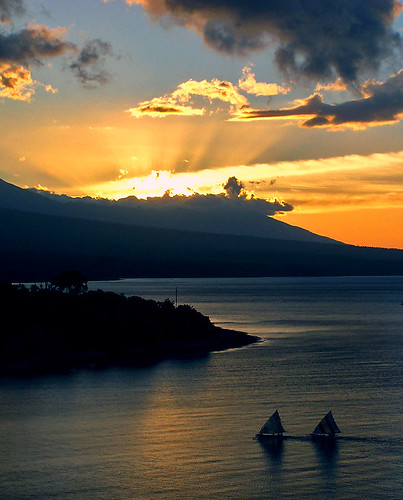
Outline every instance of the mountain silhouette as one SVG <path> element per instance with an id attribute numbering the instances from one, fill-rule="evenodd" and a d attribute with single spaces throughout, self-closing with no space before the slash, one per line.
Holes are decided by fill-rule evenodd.
<path id="1" fill-rule="evenodd" d="M 27 282 L 48 281 L 60 271 L 67 269 L 79 269 L 90 280 L 132 277 L 190 277 L 213 276 L 321 276 L 344 275 L 403 275 L 403 251 L 360 247 L 343 245 L 216 234 L 148 227 L 42 214 L 18 210 L 0 209 L 0 232 L 2 239 L 0 250 L 0 281 Z"/>
<path id="2" fill-rule="evenodd" d="M 135 224 L 140 226 L 187 230 L 207 233 L 250 236 L 275 239 L 337 244 L 337 241 L 310 232 L 266 216 L 265 209 L 272 209 L 264 200 L 227 199 L 224 195 L 207 196 L 197 195 L 191 197 L 171 197 L 153 198 L 141 201 L 133 196 L 116 201 L 103 199 L 94 199 L 89 197 L 75 198 L 32 189 L 23 189 L 0 180 L 0 208 L 18 210 L 49 215 L 55 215 L 126 224 Z"/>

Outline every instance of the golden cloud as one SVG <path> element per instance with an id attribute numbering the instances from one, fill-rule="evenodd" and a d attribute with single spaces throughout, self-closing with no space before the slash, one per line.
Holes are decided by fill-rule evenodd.
<path id="1" fill-rule="evenodd" d="M 36 82 L 31 78 L 31 73 L 29 69 L 19 65 L 7 62 L 0 62 L 0 97 L 15 100 L 30 102 L 31 98 L 35 91 Z"/>
<path id="2" fill-rule="evenodd" d="M 290 90 L 288 86 L 283 85 L 279 85 L 275 83 L 256 82 L 255 74 L 251 72 L 251 67 L 245 66 L 242 71 L 242 78 L 239 79 L 238 84 L 239 88 L 250 94 L 253 94 L 257 96 L 272 96 L 280 94 L 287 94 Z"/>
<path id="3" fill-rule="evenodd" d="M 340 78 L 337 79 L 337 80 L 328 84 L 324 84 L 318 83 L 315 89 L 315 91 L 343 91 L 347 90 L 347 86 L 345 82 Z"/>
<path id="4" fill-rule="evenodd" d="M 176 90 L 169 94 L 146 101 L 140 102 L 137 107 L 126 110 L 135 117 L 147 116 L 158 117 L 162 117 L 171 115 L 186 116 L 202 116 L 206 112 L 205 108 L 201 108 L 193 107 L 192 96 L 198 96 L 207 99 L 211 102 L 217 100 L 230 104 L 230 112 L 249 107 L 248 99 L 240 93 L 236 86 L 229 82 L 214 78 L 210 81 L 196 81 L 191 79 L 179 85 Z"/>

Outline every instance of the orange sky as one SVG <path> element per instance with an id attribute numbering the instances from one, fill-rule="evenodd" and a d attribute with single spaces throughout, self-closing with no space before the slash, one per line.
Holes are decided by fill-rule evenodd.
<path id="1" fill-rule="evenodd" d="M 307 214 L 295 212 L 287 214 L 283 216 L 276 216 L 275 218 L 284 222 L 307 229 L 310 231 L 320 235 L 325 235 L 346 243 L 363 246 L 374 246 L 403 249 L 403 229 L 402 225 L 403 217 L 403 208 L 396 208 L 383 211 L 375 208 L 373 209 L 357 209 L 346 211 Z"/>
<path id="2" fill-rule="evenodd" d="M 116 198 L 132 195 L 143 198 L 170 194 L 221 193 L 228 177 L 236 177 L 244 187 L 244 195 L 292 204 L 294 210 L 276 218 L 347 243 L 403 248 L 403 76 L 401 53 L 384 56 L 367 53 L 364 43 L 357 46 L 361 59 L 355 62 L 358 74 L 348 76 L 345 68 L 324 60 L 327 71 L 307 75 L 302 64 L 292 75 L 276 57 L 278 42 L 266 43 L 272 29 L 284 44 L 293 35 L 297 47 L 301 33 L 281 33 L 282 19 L 258 16 L 259 2 L 251 2 L 257 10 L 250 13 L 254 31 L 233 33 L 235 45 L 251 35 L 251 42 L 264 44 L 257 50 L 242 47 L 225 49 L 206 37 L 203 29 L 225 16 L 230 20 L 238 14 L 236 4 L 227 0 L 219 14 L 212 8 L 196 13 L 169 11 L 171 3 L 154 0 L 93 0 L 83 10 L 81 0 L 64 2 L 24 0 L 20 11 L 12 0 L 5 0 L 0 6 L 3 22 L 0 27 L 6 48 L 20 37 L 32 45 L 30 53 L 15 49 L 0 56 L 0 178 L 22 187 L 36 187 L 73 196 L 98 196 Z M 376 12 L 387 7 L 376 4 L 374 22 L 382 24 L 387 34 L 402 33 L 403 23 L 397 2 L 393 13 Z M 330 55 L 346 41 L 317 30 Z M 313 47 L 297 54 L 296 65 L 301 59 L 319 56 Z M 369 24 L 362 27 L 362 37 L 376 37 Z M 301 23 L 313 22 L 307 10 Z M 346 17 L 351 3 L 346 2 Z M 347 65 L 350 55 L 344 50 Z M 379 41 L 387 47 L 387 38 Z"/>

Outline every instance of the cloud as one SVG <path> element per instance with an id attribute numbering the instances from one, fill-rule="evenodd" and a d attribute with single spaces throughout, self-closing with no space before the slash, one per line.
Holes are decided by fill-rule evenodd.
<path id="1" fill-rule="evenodd" d="M 397 122 L 403 115 L 403 69 L 384 82 L 369 81 L 361 87 L 363 98 L 338 104 L 326 104 L 323 100 L 323 96 L 316 93 L 304 100 L 297 101 L 298 105 L 288 108 L 283 108 L 276 110 L 242 110 L 236 114 L 235 120 L 266 119 L 272 119 L 287 118 L 294 119 L 307 118 L 301 125 L 308 128 L 319 127 L 348 127 L 359 129 L 371 126 Z"/>
<path id="2" fill-rule="evenodd" d="M 168 17 L 179 24 L 195 30 L 202 35 L 205 43 L 214 49 L 229 54 L 245 55 L 253 51 L 264 49 L 270 44 L 276 44 L 275 62 L 286 75 L 301 75 L 313 79 L 330 81 L 340 77 L 347 83 L 355 83 L 362 72 L 376 70 L 384 59 L 392 54 L 400 43 L 399 34 L 393 30 L 392 24 L 402 8 L 398 0 L 323 0 L 319 1 L 305 0 L 252 0 L 246 1 L 232 0 L 125 0 L 129 5 L 140 4 L 154 18 Z"/>
<path id="3" fill-rule="evenodd" d="M 163 117 L 169 115 L 192 116 L 202 116 L 206 112 L 205 108 L 195 107 L 192 101 L 192 96 L 198 96 L 207 99 L 211 102 L 217 100 L 230 104 L 231 111 L 249 107 L 248 99 L 240 93 L 236 86 L 229 82 L 214 78 L 210 81 L 205 80 L 201 81 L 189 80 L 179 85 L 176 90 L 169 94 L 146 101 L 140 102 L 137 107 L 126 110 L 136 117 L 146 116 L 159 117 Z"/>
<path id="4" fill-rule="evenodd" d="M 325 84 L 318 83 L 315 89 L 315 91 L 343 91 L 347 90 L 347 86 L 345 82 L 340 78 L 339 77 L 336 81 Z"/>
<path id="5" fill-rule="evenodd" d="M 253 94 L 257 96 L 272 96 L 280 94 L 286 94 L 289 92 L 289 88 L 285 86 L 281 86 L 274 83 L 256 82 L 255 78 L 255 74 L 251 72 L 251 68 L 247 66 L 242 69 L 243 74 L 241 79 L 239 79 L 238 84 L 239 88 L 248 93 Z"/>
<path id="6" fill-rule="evenodd" d="M 248 198 L 243 196 L 233 197 L 229 197 L 225 195 L 217 195 L 209 194 L 205 195 L 196 193 L 190 196 L 180 195 L 170 196 L 168 191 L 163 197 L 154 197 L 141 200 L 134 197 L 123 199 L 118 202 L 123 205 L 127 202 L 152 209 L 160 209 L 164 211 L 179 209 L 192 210 L 204 215 L 211 214 L 212 217 L 217 217 L 220 212 L 228 213 L 232 213 L 235 217 L 242 214 L 272 216 L 279 212 L 292 211 L 293 206 L 283 201 L 276 200 L 272 201 L 256 198 Z"/>
<path id="7" fill-rule="evenodd" d="M 193 94 L 204 97 L 211 101 L 216 99 L 231 104 L 234 108 L 238 109 L 249 105 L 247 98 L 240 94 L 237 88 L 230 82 L 214 78 L 210 81 L 204 80 L 199 82 L 192 80 L 190 80 L 180 85 L 173 95 L 182 102 L 187 102 Z"/>
<path id="8" fill-rule="evenodd" d="M 327 104 L 318 90 L 331 91 L 344 91 L 348 88 L 341 78 L 327 85 L 317 84 L 315 93 L 307 98 L 295 100 L 293 106 L 276 109 L 253 109 L 241 91 L 258 96 L 272 96 L 280 93 L 285 94 L 291 89 L 287 87 L 269 83 L 257 82 L 251 68 L 247 66 L 242 69 L 242 76 L 238 82 L 239 88 L 230 82 L 217 79 L 199 81 L 189 80 L 179 85 L 176 90 L 169 94 L 139 103 L 137 107 L 126 110 L 136 117 L 149 116 L 153 117 L 180 116 L 204 116 L 207 112 L 206 107 L 197 107 L 192 99 L 196 96 L 206 99 L 211 103 L 216 100 L 229 104 L 230 121 L 240 121 L 272 119 L 299 120 L 302 127 L 310 128 L 321 127 L 335 128 L 348 127 L 357 129 L 398 122 L 403 112 L 402 106 L 403 94 L 403 69 L 383 82 L 368 81 L 357 89 L 362 98 L 337 104 Z M 223 111 L 219 107 L 215 111 Z"/>
<path id="9" fill-rule="evenodd" d="M 52 193 L 40 191 L 42 195 L 61 202 L 65 209 L 65 213 L 79 213 L 82 218 L 91 213 L 92 218 L 127 224 L 146 226 L 223 234 L 233 234 L 277 238 L 288 237 L 282 230 L 282 225 L 271 223 L 268 217 L 280 213 L 293 211 L 293 206 L 278 198 L 269 200 L 254 197 L 242 190 L 244 196 L 229 196 L 222 191 L 223 183 L 221 182 L 221 192 L 217 194 L 206 194 L 194 193 L 190 195 L 171 195 L 173 191 L 166 184 L 164 196 L 154 196 L 143 199 L 131 196 L 113 201 L 100 197 L 69 198 L 65 195 L 56 195 Z M 226 184 L 242 186 L 244 183 L 237 180 L 234 176 L 230 176 Z M 152 178 L 164 177 L 164 172 L 153 172 Z M 129 173 L 125 170 L 120 170 L 119 176 L 125 178 Z M 121 183 L 126 181 L 120 178 L 116 181 Z"/>
<path id="10" fill-rule="evenodd" d="M 42 84 L 32 79 L 31 72 L 31 64 L 41 65 L 43 59 L 61 56 L 67 52 L 75 50 L 75 45 L 64 41 L 65 30 L 61 28 L 51 29 L 45 26 L 40 26 L 30 25 L 25 28 L 17 32 L 6 34 L 0 33 L 0 97 L 29 102 L 35 92 L 35 87 Z M 54 92 L 51 86 L 45 86 L 46 91 Z M 5 4 L 0 4 L 3 10 Z"/>
<path id="11" fill-rule="evenodd" d="M 43 65 L 43 59 L 60 57 L 69 54 L 78 54 L 76 59 L 69 67 L 84 86 L 89 86 L 89 83 L 105 83 L 109 80 L 109 76 L 103 67 L 107 55 L 112 55 L 111 45 L 100 39 L 91 40 L 80 50 L 76 44 L 65 40 L 66 30 L 60 27 L 53 29 L 43 25 L 29 25 L 18 31 L 6 33 L 0 33 L 0 97 L 22 100 L 29 102 L 35 91 L 35 86 L 43 86 L 47 92 L 55 93 L 57 90 L 48 85 L 32 80 L 31 75 L 31 65 Z M 0 0 L 0 23 L 12 22 L 13 17 L 24 13 L 25 9 L 23 0 Z"/>
<path id="12" fill-rule="evenodd" d="M 348 193 L 360 193 L 368 189 L 373 190 L 377 185 L 381 192 L 397 193 L 403 200 L 403 151 L 365 155 L 356 154 L 323 158 L 244 165 L 235 164 L 209 169 L 177 173 L 170 171 L 155 171 L 142 177 L 137 175 L 128 179 L 106 181 L 86 188 L 85 192 L 90 192 L 93 196 L 106 197 L 117 199 L 136 193 L 137 198 L 146 198 L 152 196 L 160 196 L 169 189 L 176 195 L 189 195 L 188 187 L 192 186 L 194 192 L 216 194 L 229 199 L 223 191 L 224 181 L 234 177 L 245 186 L 248 201 L 252 198 L 285 200 L 296 205 L 307 202 L 307 197 L 313 200 L 318 192 L 326 200 L 335 194 L 335 182 L 338 190 L 342 188 Z M 233 202 L 242 198 L 232 198 Z"/>
<path id="13" fill-rule="evenodd" d="M 111 44 L 100 39 L 95 39 L 87 42 L 80 52 L 77 58 L 70 66 L 73 71 L 81 83 L 86 86 L 93 83 L 104 84 L 108 82 L 110 78 L 110 76 L 104 69 L 105 60 L 107 55 L 112 55 L 112 49 Z"/>
<path id="14" fill-rule="evenodd" d="M 245 198 L 246 197 L 246 193 L 244 189 L 244 184 L 240 181 L 234 176 L 233 176 L 228 179 L 228 180 L 225 185 L 223 185 L 224 189 L 226 193 L 227 197 L 232 199 L 241 197 Z"/>
<path id="15" fill-rule="evenodd" d="M 148 116 L 161 118 L 174 115 L 181 116 L 202 116 L 205 112 L 205 110 L 200 108 L 196 109 L 189 106 L 183 106 L 175 104 L 169 104 L 164 97 L 159 98 L 155 98 L 149 101 L 140 102 L 138 107 L 127 110 L 134 117 Z"/>
<path id="16" fill-rule="evenodd" d="M 0 97 L 29 102 L 35 91 L 35 82 L 32 80 L 30 71 L 22 66 L 6 62 L 0 62 Z"/>
<path id="17" fill-rule="evenodd" d="M 0 23 L 9 23 L 14 15 L 21 15 L 24 11 L 23 0 L 0 0 Z"/>
<path id="18" fill-rule="evenodd" d="M 57 57 L 64 54 L 68 51 L 77 50 L 74 44 L 64 41 L 65 29 L 61 28 L 51 29 L 45 26 L 39 25 L 29 25 L 28 27 L 14 33 L 8 34 L 0 34 L 0 61 L 6 61 L 21 64 L 27 66 L 31 64 L 41 64 L 41 59 Z"/>
<path id="19" fill-rule="evenodd" d="M 256 109 L 242 110 L 235 114 L 234 120 L 250 120 L 269 119 L 290 118 L 312 117 L 312 118 L 316 115 L 324 114 L 326 111 L 330 111 L 333 107 L 324 103 L 322 95 L 315 93 L 315 94 L 305 99 L 300 99 L 295 101 L 299 105 L 287 108 L 281 108 L 277 110 L 266 109 L 264 110 Z"/>
<path id="20" fill-rule="evenodd" d="M 52 85 L 48 84 L 42 86 L 46 87 L 45 88 L 46 92 L 50 93 L 55 94 L 59 91 L 58 90 L 57 88 L 53 88 Z"/>

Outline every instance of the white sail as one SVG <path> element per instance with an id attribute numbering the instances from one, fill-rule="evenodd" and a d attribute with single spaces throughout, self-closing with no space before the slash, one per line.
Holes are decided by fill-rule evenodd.
<path id="1" fill-rule="evenodd" d="M 333 436 L 341 432 L 336 423 L 334 419 L 331 411 L 329 411 L 316 427 L 312 434 L 315 435 L 328 435 Z"/>
<path id="2" fill-rule="evenodd" d="M 258 435 L 264 435 L 268 434 L 270 435 L 277 434 L 281 434 L 286 431 L 285 430 L 282 424 L 278 411 L 276 410 L 263 426 L 259 432 Z"/>

